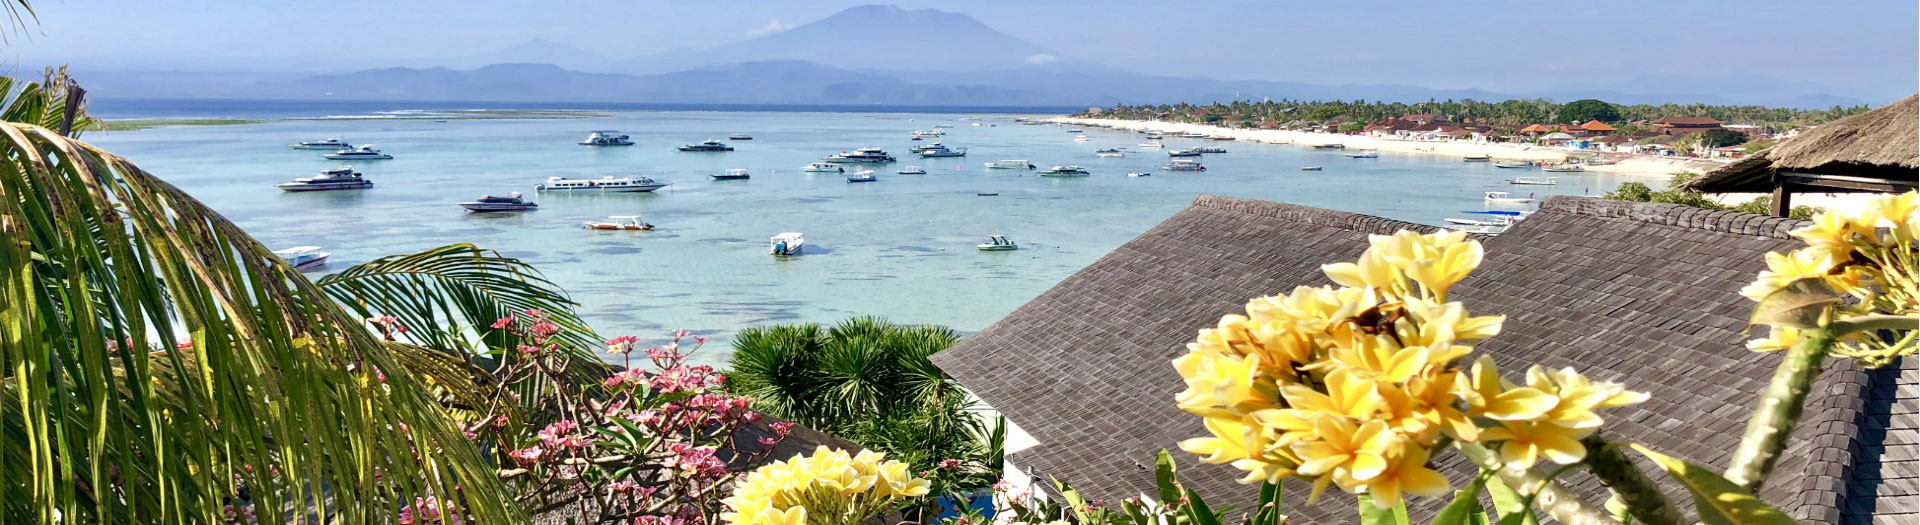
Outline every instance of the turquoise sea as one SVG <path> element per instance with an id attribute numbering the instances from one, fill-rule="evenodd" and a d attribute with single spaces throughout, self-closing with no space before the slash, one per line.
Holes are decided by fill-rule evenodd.
<path id="1" fill-rule="evenodd" d="M 1431 224 L 1485 207 L 1483 191 L 1598 195 L 1629 179 L 1604 173 L 1562 174 L 1560 186 L 1509 186 L 1504 179 L 1538 172 L 1497 169 L 1485 163 L 1386 153 L 1373 160 L 1292 146 L 1167 138 L 1166 147 L 1221 146 L 1230 153 L 1205 155 L 1203 173 L 1163 172 L 1164 151 L 1139 149 L 1141 134 L 1088 129 L 1089 142 L 1075 142 L 1064 126 L 1015 124 L 1013 114 L 945 112 L 749 111 L 595 108 L 603 117 L 568 119 L 433 120 L 435 112 L 464 109 L 549 109 L 568 106 L 499 103 L 445 104 L 323 104 L 186 102 L 96 103 L 95 114 L 105 118 L 276 118 L 260 124 L 170 127 L 90 134 L 83 137 L 190 191 L 273 248 L 315 244 L 332 251 L 332 269 L 387 255 L 464 241 L 530 261 L 583 304 L 583 314 L 601 333 L 656 339 L 679 327 L 715 338 L 700 360 L 723 361 L 729 335 L 743 327 L 770 323 L 835 321 L 856 315 L 881 315 L 898 322 L 943 324 L 965 332 L 977 331 L 1187 205 L 1196 194 L 1210 193 L 1323 207 Z M 377 187 L 355 192 L 283 193 L 272 185 L 343 164 L 286 144 L 336 136 L 377 147 L 396 158 L 356 164 Z M 649 176 L 673 185 L 652 194 L 536 195 L 531 187 L 550 176 L 597 177 Z M 810 174 L 799 169 L 827 154 L 861 147 L 881 147 L 903 160 L 876 168 L 880 182 L 853 184 L 837 174 Z M 514 191 L 524 192 L 542 205 L 535 213 L 489 215 L 464 212 L 455 202 Z M 964 158 L 920 159 L 907 153 L 910 131 L 953 125 L 939 142 L 971 150 Z M 1000 158 L 1086 166 L 1092 177 L 1057 179 L 981 167 Z M 640 213 L 656 232 L 585 231 L 582 221 Z M 787 230 L 806 233 L 806 254 L 783 260 L 767 255 L 767 237 Z M 753 136 L 726 153 L 679 153 L 673 147 L 737 133 Z M 591 130 L 620 129 L 639 145 L 596 149 L 577 145 Z M 998 233 L 1022 244 L 1017 252 L 980 252 L 973 247 Z M 706 175 L 732 168 L 751 169 L 751 181 L 711 181 Z M 1125 158 L 1096 158 L 1095 148 L 1120 147 Z M 926 166 L 927 175 L 895 175 L 896 168 Z M 1300 172 L 1305 165 L 1325 166 L 1324 172 Z"/>

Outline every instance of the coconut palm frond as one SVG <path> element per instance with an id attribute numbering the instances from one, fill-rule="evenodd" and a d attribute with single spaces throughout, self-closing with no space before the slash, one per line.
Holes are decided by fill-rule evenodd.
<path id="1" fill-rule="evenodd" d="M 360 320 L 230 222 L 188 195 L 117 156 L 35 124 L 0 123 L 0 330 L 0 383 L 8 401 L 0 406 L 0 491 L 0 522 L 219 522 L 223 505 L 251 502 L 266 521 L 305 521 L 310 514 L 351 523 L 391 523 L 403 503 L 430 496 L 481 523 L 523 522 L 490 462 L 459 432 L 424 379 Z M 6 107 L 31 110 L 16 97 Z"/>
<path id="2" fill-rule="evenodd" d="M 68 137 L 77 137 L 83 131 L 100 128 L 100 123 L 87 114 L 84 102 L 84 92 L 67 73 L 66 65 L 57 69 L 49 68 L 45 70 L 43 81 L 20 84 L 10 77 L 0 77 L 0 121 L 33 124 L 53 130 L 60 130 L 66 125 Z"/>

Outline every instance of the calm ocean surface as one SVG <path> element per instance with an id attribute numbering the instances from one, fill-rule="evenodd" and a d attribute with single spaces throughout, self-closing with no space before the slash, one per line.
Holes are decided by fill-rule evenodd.
<path id="1" fill-rule="evenodd" d="M 1509 186 L 1504 179 L 1539 172 L 1497 169 L 1488 164 L 1387 153 L 1374 160 L 1292 146 L 1167 138 L 1168 149 L 1201 145 L 1226 147 L 1230 153 L 1205 156 L 1206 173 L 1166 173 L 1163 151 L 1138 149 L 1142 135 L 1088 129 L 1089 142 L 1075 142 L 1066 127 L 1016 125 L 1011 114 L 965 113 L 638 110 L 584 105 L 368 103 L 102 101 L 93 108 L 103 118 L 278 118 L 403 115 L 419 110 L 588 108 L 610 113 L 599 118 L 501 120 L 301 119 L 232 126 L 186 126 L 89 134 L 85 138 L 186 189 L 274 248 L 314 244 L 332 251 L 332 269 L 383 256 L 465 241 L 530 261 L 583 304 L 583 315 L 604 335 L 632 334 L 655 340 L 676 327 L 714 337 L 701 361 L 724 361 L 729 335 L 745 326 L 790 322 L 832 322 L 854 315 L 881 315 L 898 322 L 943 324 L 967 332 L 979 330 L 1182 208 L 1197 194 L 1209 193 L 1323 207 L 1430 224 L 1485 208 L 1481 193 L 1600 194 L 1629 179 L 1603 173 L 1560 174 L 1561 186 Z M 288 194 L 272 185 L 346 163 L 321 159 L 322 151 L 289 149 L 285 144 L 337 136 L 377 147 L 396 158 L 356 164 L 377 187 L 364 191 Z M 596 177 L 650 176 L 673 185 L 652 194 L 536 195 L 531 186 L 551 176 Z M 850 185 L 838 174 L 805 174 L 800 168 L 826 154 L 868 146 L 884 148 L 903 161 L 876 169 L 880 182 Z M 542 205 L 535 213 L 490 215 L 466 213 L 455 202 L 521 190 Z M 907 153 L 910 131 L 950 123 L 942 143 L 971 149 L 968 158 L 920 159 Z M 1037 165 L 1076 164 L 1093 171 L 1091 178 L 1053 179 L 1020 172 L 981 169 L 983 162 L 1025 158 Z M 806 255 L 780 260 L 767 255 L 767 237 L 787 230 L 806 233 Z M 585 231 L 581 221 L 642 214 L 656 232 Z M 753 135 L 728 153 L 679 153 L 674 146 L 737 133 Z M 597 128 L 631 134 L 635 147 L 591 148 L 575 144 Z M 972 246 L 995 234 L 1005 234 L 1023 246 L 1014 252 L 979 252 Z M 750 169 L 749 181 L 710 181 L 706 175 L 730 168 Z M 1098 158 L 1094 149 L 1123 148 L 1125 158 Z M 908 164 L 927 167 L 928 175 L 895 175 Z M 1326 166 L 1322 172 L 1299 172 L 1306 165 Z M 1128 178 L 1128 171 L 1150 172 L 1152 177 Z"/>

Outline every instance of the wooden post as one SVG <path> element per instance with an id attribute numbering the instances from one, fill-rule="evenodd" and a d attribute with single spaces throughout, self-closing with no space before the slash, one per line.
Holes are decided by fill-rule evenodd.
<path id="1" fill-rule="evenodd" d="M 1773 178 L 1774 182 L 1774 189 L 1771 198 L 1770 214 L 1776 217 L 1787 217 L 1791 210 L 1789 184 L 1780 174 L 1775 173 Z"/>

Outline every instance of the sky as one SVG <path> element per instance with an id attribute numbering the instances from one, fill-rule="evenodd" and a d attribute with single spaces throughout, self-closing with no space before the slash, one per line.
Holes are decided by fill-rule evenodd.
<path id="1" fill-rule="evenodd" d="M 1701 89 L 1735 89 L 1757 76 L 1807 89 L 1886 102 L 1920 88 L 1920 2 L 1905 0 L 1807 2 L 1777 0 L 1556 2 L 1518 1 L 1398 2 L 1347 0 L 1337 2 L 1108 0 L 901 1 L 896 6 L 955 11 L 1069 57 L 1118 69 L 1183 76 L 1337 84 L 1380 83 L 1517 92 L 1585 87 L 1612 89 L 1689 81 Z M 12 30 L 0 48 L 0 65 L 33 69 L 53 62 L 106 70 L 259 70 L 330 72 L 385 65 L 409 65 L 477 55 L 537 38 L 561 42 L 617 58 L 722 45 L 813 21 L 862 2 L 791 0 L 690 1 L 330 0 L 326 2 L 70 0 L 36 0 L 39 22 L 27 31 Z"/>

